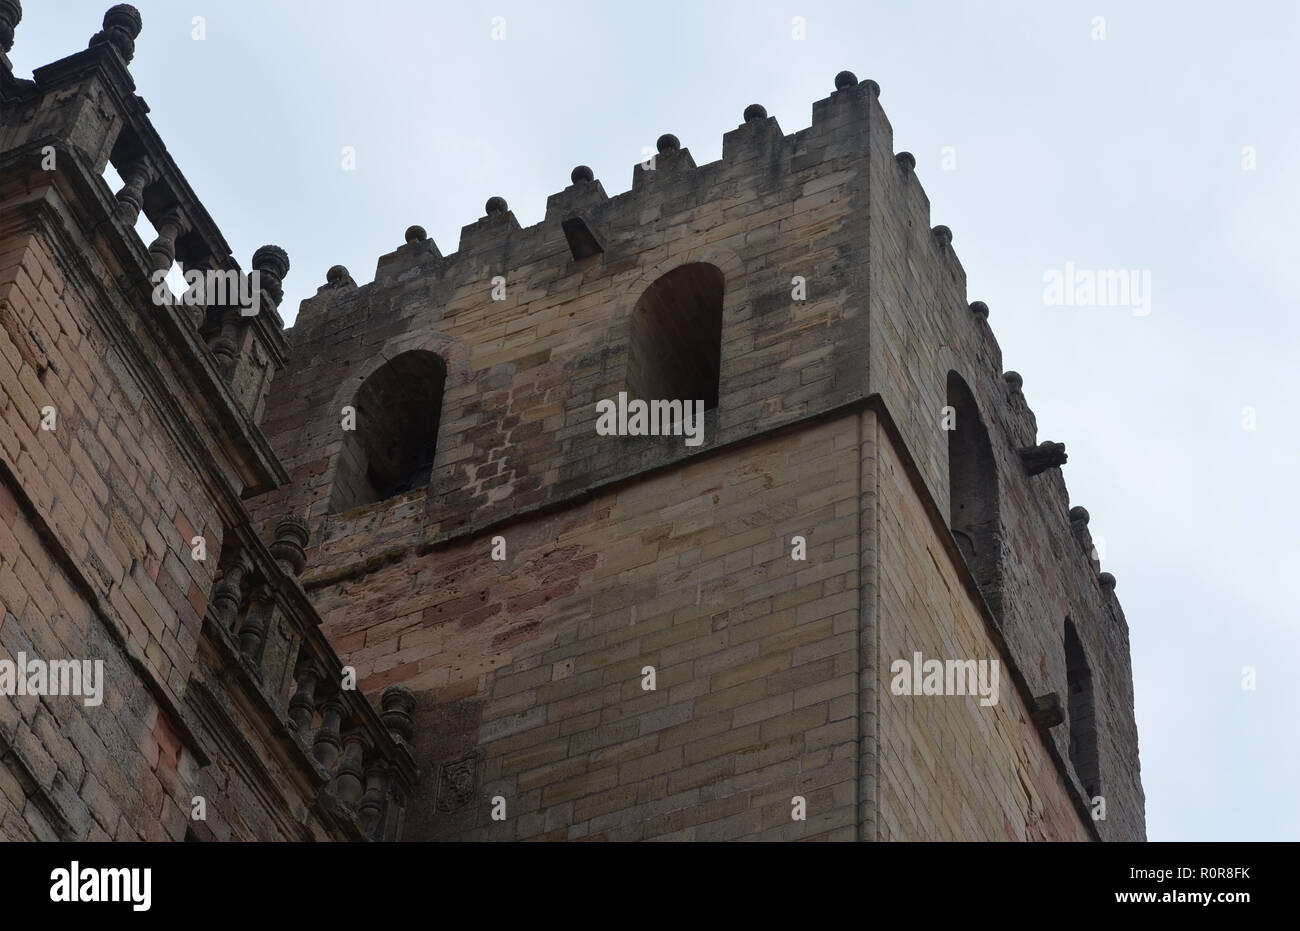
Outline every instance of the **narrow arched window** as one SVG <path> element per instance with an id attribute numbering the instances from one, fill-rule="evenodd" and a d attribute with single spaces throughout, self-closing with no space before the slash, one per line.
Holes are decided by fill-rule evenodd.
<path id="1" fill-rule="evenodd" d="M 708 263 L 690 263 L 678 267 L 658 278 L 640 298 L 634 308 L 627 383 L 629 396 L 645 400 L 703 400 L 706 411 L 718 407 L 724 278 L 720 269 Z"/>
<path id="2" fill-rule="evenodd" d="M 1064 641 L 1067 675 L 1069 738 L 1069 755 L 1079 778 L 1089 796 L 1094 797 L 1100 794 L 1099 758 L 1092 677 L 1082 645 L 1072 621 L 1068 617 L 1065 622 Z"/>
<path id="3" fill-rule="evenodd" d="M 988 434 L 971 391 L 958 374 L 950 371 L 947 377 L 947 412 L 950 509 L 950 527 L 961 551 L 996 619 L 1000 622 L 1002 615 L 1001 535 L 996 467 Z"/>
<path id="4" fill-rule="evenodd" d="M 435 352 L 411 351 L 398 355 L 376 370 L 362 383 L 351 406 L 355 409 L 355 430 L 347 432 L 333 484 L 330 511 L 335 513 L 382 500 L 428 485 L 435 455 L 446 374 L 445 362 Z"/>

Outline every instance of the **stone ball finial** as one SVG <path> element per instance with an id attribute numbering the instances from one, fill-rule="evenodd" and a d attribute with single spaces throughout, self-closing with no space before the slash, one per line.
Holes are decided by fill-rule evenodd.
<path id="1" fill-rule="evenodd" d="M 22 17 L 22 10 L 20 0 L 0 0 L 0 51 L 7 53 L 12 49 L 14 42 L 15 30 Z"/>
<path id="2" fill-rule="evenodd" d="M 972 313 L 978 317 L 985 319 L 989 317 L 989 309 L 986 303 L 982 301 L 975 301 L 970 303 L 969 308 Z"/>
<path id="3" fill-rule="evenodd" d="M 670 133 L 667 133 L 660 136 L 656 143 L 656 148 L 660 154 L 666 154 L 678 152 L 680 149 L 680 141 L 676 136 Z"/>
<path id="4" fill-rule="evenodd" d="M 1007 371 L 1003 376 L 1005 382 L 1010 386 L 1013 391 L 1020 391 L 1023 386 L 1023 378 L 1018 372 L 1012 371 Z"/>
<path id="5" fill-rule="evenodd" d="M 103 44 L 111 44 L 120 52 L 125 62 L 129 64 L 133 57 L 135 48 L 134 40 L 142 31 L 142 16 L 136 8 L 128 4 L 119 4 L 110 8 L 104 15 L 102 31 L 91 38 L 89 46 L 93 47 Z"/>
<path id="6" fill-rule="evenodd" d="M 342 265 L 333 265 L 327 272 L 327 284 L 331 287 L 337 287 L 350 276 L 346 267 Z"/>
<path id="7" fill-rule="evenodd" d="M 767 113 L 766 108 L 759 104 L 752 104 L 745 108 L 743 115 L 744 122 L 747 123 L 766 119 Z"/>
<path id="8" fill-rule="evenodd" d="M 118 4 L 106 10 L 102 24 L 105 29 L 120 27 L 129 31 L 131 38 L 137 38 L 142 28 L 142 18 L 140 12 L 133 6 L 129 4 Z"/>
<path id="9" fill-rule="evenodd" d="M 507 201 L 502 197 L 498 196 L 494 196 L 489 198 L 485 205 L 486 216 L 504 215 L 508 209 Z"/>
<path id="10" fill-rule="evenodd" d="M 571 183 L 575 185 L 581 183 L 594 181 L 594 173 L 592 169 L 585 165 L 578 165 L 571 171 Z"/>
<path id="11" fill-rule="evenodd" d="M 252 265 L 257 275 L 256 283 L 270 298 L 274 305 L 278 308 L 284 297 L 282 283 L 290 268 L 288 253 L 277 245 L 263 245 L 256 250 L 252 257 Z"/>
<path id="12" fill-rule="evenodd" d="M 864 82 L 874 97 L 879 98 L 881 91 L 879 84 L 872 79 L 868 79 Z"/>
<path id="13" fill-rule="evenodd" d="M 835 87 L 837 91 L 845 89 L 857 85 L 858 80 L 855 74 L 847 69 L 837 74 L 834 81 Z"/>
<path id="14" fill-rule="evenodd" d="M 263 245 L 256 250 L 252 257 L 252 266 L 263 274 L 271 274 L 282 280 L 288 273 L 290 269 L 290 261 L 287 252 L 282 248 L 276 245 Z"/>
<path id="15" fill-rule="evenodd" d="M 405 232 L 404 237 L 406 244 L 413 244 L 426 241 L 428 237 L 426 231 L 422 226 L 416 225 L 411 225 Z"/>
<path id="16" fill-rule="evenodd" d="M 1090 515 L 1086 508 L 1079 506 L 1075 506 L 1069 510 L 1069 517 L 1072 523 L 1080 523 L 1086 526 L 1090 520 Z"/>
<path id="17" fill-rule="evenodd" d="M 909 152 L 904 151 L 896 154 L 895 158 L 897 163 L 906 170 L 913 171 L 916 165 L 916 160 L 913 154 Z"/>
<path id="18" fill-rule="evenodd" d="M 1103 590 L 1113 591 L 1116 585 L 1116 580 L 1114 575 L 1108 572 L 1101 572 L 1098 577 L 1098 582 Z"/>
<path id="19" fill-rule="evenodd" d="M 932 233 L 935 239 L 943 246 L 947 246 L 951 244 L 952 240 L 952 232 L 947 226 L 939 225 L 932 228 Z"/>

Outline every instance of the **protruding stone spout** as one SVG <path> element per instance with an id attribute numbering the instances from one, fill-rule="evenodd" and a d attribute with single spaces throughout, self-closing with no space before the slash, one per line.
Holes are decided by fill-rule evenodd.
<path id="1" fill-rule="evenodd" d="M 1046 441 L 1036 446 L 1024 447 L 1019 449 L 1019 454 L 1031 476 L 1036 475 L 1050 468 L 1060 467 L 1067 462 L 1067 457 L 1064 443 Z"/>
<path id="2" fill-rule="evenodd" d="M 1047 729 L 1057 726 L 1065 721 L 1059 695 L 1053 692 L 1035 698 L 1035 705 L 1031 713 L 1032 720 L 1037 727 Z"/>

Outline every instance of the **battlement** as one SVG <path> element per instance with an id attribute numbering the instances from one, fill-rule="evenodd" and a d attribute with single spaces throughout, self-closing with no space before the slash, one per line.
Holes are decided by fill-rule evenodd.
<path id="1" fill-rule="evenodd" d="M 1099 679 L 1113 679 L 1115 719 L 1130 696 L 1126 629 L 1109 574 L 1099 573 L 1086 523 L 1073 512 L 1061 473 L 1065 447 L 1040 440 L 1017 373 L 1005 372 L 986 303 L 970 300 L 950 229 L 931 224 L 930 206 L 908 153 L 896 153 L 877 85 L 842 72 L 831 95 L 814 103 L 811 126 L 787 136 L 759 104 L 747 108 L 740 126 L 724 135 L 722 158 L 700 166 L 672 134 L 660 137 L 655 159 L 634 167 L 632 188 L 611 198 L 585 165 L 574 169 L 569 186 L 549 196 L 542 221 L 522 228 L 499 195 L 488 200 L 484 216 L 463 228 L 456 251 L 445 255 L 419 226 L 406 230 L 406 243 L 379 259 L 373 281 L 360 286 L 337 265 L 288 333 L 294 359 L 275 387 L 265 426 L 295 480 L 291 488 L 268 497 L 267 514 L 305 508 L 318 541 L 304 584 L 317 591 L 546 513 L 580 505 L 595 495 L 698 457 L 733 451 L 758 438 L 870 403 L 887 412 L 930 495 L 947 518 L 991 617 L 1038 693 L 1066 692 L 1062 624 L 1072 618 Z M 716 371 L 699 446 L 666 436 L 603 436 L 596 429 L 600 405 L 653 385 L 692 384 L 689 372 Z M 981 464 L 957 478 L 951 434 L 940 423 L 950 407 L 988 436 L 968 454 Z M 1108 772 L 1121 772 L 1137 757 L 1131 728 L 1101 750 Z M 426 464 L 375 450 L 423 433 L 433 460 Z M 383 436 L 365 436 L 365 419 L 384 422 Z M 1067 756 L 1071 739 L 1060 727 L 1054 736 Z M 414 360 L 422 353 L 430 364 L 421 376 Z M 1141 788 L 1135 774 L 1117 783 Z"/>
<path id="2" fill-rule="evenodd" d="M 823 198 L 800 204 L 803 211 L 846 198 L 852 191 L 839 189 L 855 166 L 865 161 L 864 139 L 868 120 L 880 120 L 886 133 L 893 135 L 875 98 L 879 89 L 874 81 L 845 80 L 843 87 L 814 106 L 812 126 L 787 136 L 759 104 L 746 109 L 742 125 L 724 135 L 722 159 L 699 166 L 675 136 L 664 134 L 657 142 L 658 154 L 632 167 L 632 188 L 611 198 L 586 165 L 574 168 L 570 185 L 548 197 L 543 220 L 522 228 L 502 197 L 494 196 L 486 203 L 484 216 L 462 228 L 457 250 L 445 255 L 418 225 L 406 230 L 406 244 L 379 258 L 373 281 L 359 291 L 414 277 L 435 279 L 448 290 L 478 286 L 486 263 L 497 260 L 493 274 L 506 275 L 537 264 L 576 263 L 599 256 L 605 266 L 636 256 L 639 261 L 655 258 L 639 245 L 645 234 L 678 214 L 709 204 L 720 210 L 721 230 L 712 230 L 713 240 L 734 249 L 776 239 L 778 225 L 764 230 L 766 241 L 752 234 L 755 196 L 772 201 L 799 200 L 822 192 Z M 303 301 L 297 323 L 310 331 L 324 324 L 331 298 L 350 293 L 350 286 L 328 277 L 313 299 Z M 575 222 L 585 231 L 578 245 L 564 227 Z M 778 218 L 789 221 L 792 211 L 785 211 Z M 826 177 L 831 168 L 844 176 Z"/>
<path id="3" fill-rule="evenodd" d="M 482 218 L 463 227 L 457 251 L 445 254 L 419 225 L 406 230 L 404 245 L 379 258 L 373 281 L 359 286 L 346 268 L 333 266 L 314 297 L 303 301 L 291 337 L 297 353 L 317 363 L 365 368 L 414 345 L 412 331 L 424 326 L 440 333 L 439 349 L 450 353 L 449 385 L 455 397 L 473 397 L 473 373 L 492 369 L 496 383 L 521 354 L 528 367 L 580 364 L 590 391 L 569 393 L 545 426 L 555 428 L 554 488 L 511 497 L 508 514 L 808 416 L 913 380 L 881 340 L 869 366 L 869 308 L 875 303 L 891 337 L 916 325 L 905 317 L 928 316 L 926 341 L 953 348 L 948 363 L 966 378 L 1001 383 L 1001 353 L 981 301 L 966 305 L 965 278 L 947 227 L 930 227 L 930 208 L 908 153 L 892 153 L 892 130 L 878 100 L 879 85 L 842 72 L 831 95 L 814 103 L 811 127 L 788 135 L 757 103 L 746 109 L 742 125 L 724 135 L 722 159 L 699 166 L 673 135 L 663 135 L 654 158 L 634 166 L 632 189 L 611 198 L 585 165 L 574 169 L 569 187 L 549 196 L 543 220 L 522 228 L 502 197 L 490 197 Z M 677 266 L 710 263 L 724 274 L 724 344 L 720 390 L 729 396 L 710 420 L 707 442 L 695 450 L 641 441 L 593 463 L 579 454 L 596 399 L 614 396 L 623 382 L 629 309 L 653 281 Z M 443 514 L 431 538 L 493 523 L 493 502 L 474 495 L 459 500 L 477 516 Z M 1034 445 L 1037 424 L 1017 392 L 999 412 L 1008 434 L 1022 445 Z M 334 421 L 363 376 L 354 374 L 330 411 L 318 406 L 317 415 Z M 934 457 L 923 457 L 937 500 L 947 495 Z M 440 453 L 432 488 L 457 486 Z M 312 517 L 327 517 L 340 511 L 323 496 L 310 502 Z M 784 335 L 796 341 L 776 372 L 770 367 Z M 915 313 L 920 303 L 951 307 L 941 315 Z M 896 259 L 913 277 L 906 285 L 887 264 Z M 300 424 L 301 404 L 285 409 L 286 422 Z M 443 436 L 437 448 L 462 450 L 456 436 Z M 285 389 L 298 399 L 308 384 Z"/>
<path id="4" fill-rule="evenodd" d="M 934 224 L 911 155 L 896 151 L 877 83 L 841 71 L 805 129 L 787 135 L 758 103 L 723 138 L 721 159 L 700 165 L 671 133 L 615 197 L 581 164 L 527 228 L 496 195 L 447 255 L 416 225 L 362 285 L 337 264 L 285 333 L 276 310 L 289 256 L 271 245 L 252 256 L 265 312 L 249 316 L 231 302 L 151 308 L 151 278 L 169 269 L 244 273 L 154 131 L 127 69 L 141 17 L 125 4 L 110 10 L 89 48 L 18 80 L 0 59 L 0 189 L 20 253 L 7 284 L 53 328 L 94 334 L 131 364 L 83 353 L 117 391 L 98 405 L 160 411 L 157 449 L 183 448 L 196 477 L 175 477 L 198 521 L 169 506 L 164 550 L 203 527 L 222 548 L 191 591 L 167 588 L 209 667 L 242 668 L 268 734 L 316 728 L 311 765 L 295 737 L 283 741 L 286 758 L 353 806 L 331 830 L 391 838 L 409 809 L 417 837 L 475 836 L 475 787 L 509 796 L 520 837 L 548 830 L 666 837 L 679 810 L 709 811 L 716 836 L 795 836 L 785 798 L 805 778 L 825 836 L 1141 838 L 1144 828 L 1126 619 L 1094 551 L 1089 512 L 1068 500 L 1063 444 L 1041 440 L 1018 373 L 1006 371 L 984 301 L 971 300 L 949 228 Z M 924 649 L 1007 662 L 1009 684 L 993 708 L 933 705 L 925 730 L 908 704 L 885 696 L 883 661 Z M 889 822 L 929 785 L 907 757 L 928 740 L 953 780 L 961 814 L 909 826 Z M 59 374 L 38 326 L 0 318 L 20 366 Z M 13 480 L 36 489 L 23 506 L 52 538 L 63 531 L 29 450 Z M 381 718 L 360 694 L 343 699 L 322 682 L 342 661 L 353 665 L 366 696 L 396 684 Z M 26 283 L 48 251 L 51 279 L 67 280 L 79 322 L 63 326 L 57 301 Z M 398 760 L 389 819 L 364 761 Z M 140 455 L 111 491 L 164 488 Z M 198 688 L 186 714 L 217 729 L 229 715 Z M 134 559 L 111 579 L 159 576 L 158 559 Z M 14 2 L 0 2 L 0 46 L 11 39 Z M 142 212 L 159 233 L 148 247 L 132 231 Z M 647 665 L 660 669 L 660 688 L 646 691 L 636 678 Z M 1094 824 L 1085 808 L 1102 795 L 1113 815 Z M 115 196 L 100 177 L 110 163 L 125 181 Z M 667 799 L 666 772 L 694 800 Z M 60 170 L 38 167 L 52 144 Z M 14 379 L 40 398 L 39 381 Z"/>

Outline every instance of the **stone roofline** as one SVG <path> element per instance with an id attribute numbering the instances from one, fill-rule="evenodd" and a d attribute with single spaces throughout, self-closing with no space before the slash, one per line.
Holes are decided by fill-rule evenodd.
<path id="1" fill-rule="evenodd" d="M 892 141 L 892 129 L 879 103 L 880 87 L 874 80 L 859 80 L 848 70 L 835 76 L 836 91 L 814 103 L 811 126 L 787 135 L 759 103 L 746 108 L 741 126 L 724 134 L 722 157 L 697 167 L 689 151 L 671 133 L 659 137 L 653 169 L 635 164 L 631 189 L 611 197 L 585 164 L 573 168 L 570 186 L 548 196 L 545 214 L 539 222 L 521 227 L 504 198 L 495 195 L 486 202 L 484 216 L 462 228 L 457 251 L 444 254 L 420 225 L 405 230 L 405 244 L 379 258 L 373 280 L 359 285 L 343 265 L 332 266 L 315 296 L 302 300 L 296 325 L 287 331 L 292 344 L 295 334 L 313 339 L 329 328 L 331 308 L 359 301 L 390 284 L 417 279 L 433 282 L 440 293 L 451 294 L 471 284 L 481 284 L 486 292 L 493 275 L 511 276 L 510 269 L 535 261 L 580 262 L 598 255 L 608 266 L 624 258 L 622 246 L 635 240 L 640 230 L 638 207 L 655 214 L 682 207 L 680 192 L 685 189 L 701 200 L 735 198 L 729 190 L 733 166 L 748 169 L 759 159 L 769 163 L 771 184 L 778 185 L 792 172 L 810 167 L 803 152 L 810 142 L 842 137 L 840 107 L 850 107 L 870 132 L 882 132 Z M 977 359 L 952 360 L 961 375 L 969 377 L 973 363 L 982 362 L 1007 395 L 1002 426 L 1031 477 L 1067 462 L 1064 443 L 1037 440 L 1037 420 L 1024 398 L 1022 377 L 1015 371 L 1003 372 L 1000 346 L 988 322 L 989 308 L 983 300 L 970 301 L 964 325 L 973 332 Z M 915 157 L 898 151 L 894 181 L 911 208 L 930 218 L 929 200 L 915 175 Z M 931 229 L 935 257 L 964 287 L 966 276 L 953 245 L 952 230 L 939 224 Z M 1066 508 L 1071 526 L 1089 553 L 1092 547 L 1086 508 Z M 833 170 L 870 158 L 867 145 L 855 150 L 841 145 Z M 1100 586 L 1113 590 L 1114 576 L 1100 572 Z M 680 184 L 690 175 L 689 189 Z M 453 533 L 457 538 L 470 528 Z"/>

